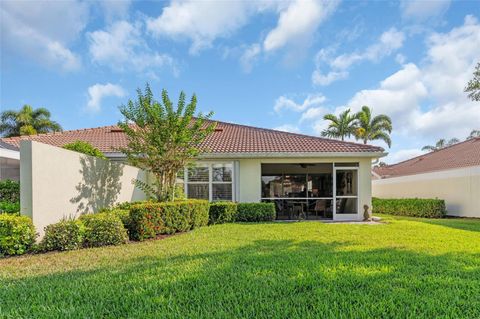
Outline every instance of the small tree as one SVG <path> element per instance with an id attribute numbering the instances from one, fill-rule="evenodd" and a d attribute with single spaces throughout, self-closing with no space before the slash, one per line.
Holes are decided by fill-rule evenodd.
<path id="1" fill-rule="evenodd" d="M 455 138 L 451 138 L 451 139 L 447 141 L 447 140 L 442 138 L 437 141 L 435 145 L 427 145 L 422 148 L 422 151 L 437 151 L 446 147 L 450 146 L 454 144 L 459 143 L 459 139 Z"/>
<path id="2" fill-rule="evenodd" d="M 195 118 L 197 99 L 195 93 L 192 97 L 189 104 L 185 104 L 185 94 L 181 91 L 177 107 L 175 109 L 169 98 L 166 90 L 162 90 L 162 101 L 158 102 L 154 98 L 150 88 L 147 83 L 144 93 L 138 88 L 136 101 L 130 100 L 127 105 L 121 105 L 120 110 L 125 119 L 117 124 L 125 132 L 128 142 L 127 147 L 120 149 L 132 164 L 153 174 L 154 178 L 153 185 L 149 185 L 139 180 L 134 181 L 136 185 L 152 197 L 160 201 L 170 201 L 174 199 L 176 175 L 181 169 L 191 163 L 199 154 L 201 150 L 199 146 L 215 129 L 216 123 L 209 120 L 214 113 L 210 112 L 206 115 L 199 113 Z"/>
<path id="3" fill-rule="evenodd" d="M 480 101 L 480 62 L 477 64 L 473 74 L 473 78 L 468 82 L 464 90 L 465 92 L 469 93 L 468 96 L 472 101 Z"/>

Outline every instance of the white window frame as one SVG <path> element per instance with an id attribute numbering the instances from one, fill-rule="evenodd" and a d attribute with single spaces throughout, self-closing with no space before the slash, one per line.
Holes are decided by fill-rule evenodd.
<path id="1" fill-rule="evenodd" d="M 349 220 L 353 217 L 357 217 L 360 213 L 359 206 L 359 191 L 360 193 L 359 182 L 360 178 L 359 173 L 359 166 L 335 166 L 335 163 L 333 163 L 333 191 L 334 189 L 333 198 L 333 220 L 340 220 L 344 219 Z M 336 176 L 337 171 L 349 171 L 352 170 L 356 171 L 357 176 L 356 180 L 356 186 L 357 194 L 355 195 L 337 196 Z M 349 199 L 347 198 L 357 199 L 357 214 L 340 214 L 342 213 L 337 214 L 336 207 L 337 209 L 337 199 L 344 199 L 342 198 Z M 339 164 L 342 162 L 338 162 Z"/>
<path id="2" fill-rule="evenodd" d="M 184 167 L 184 189 L 185 195 L 188 199 L 188 184 L 208 184 L 208 188 L 209 194 L 208 199 L 211 203 L 213 200 L 213 184 L 232 184 L 232 197 L 231 201 L 236 201 L 236 185 L 235 180 L 236 176 L 235 171 L 235 165 L 233 161 L 200 161 L 195 163 L 195 166 L 202 166 L 204 165 L 208 167 L 208 181 L 188 181 L 188 167 Z M 232 172 L 231 177 L 231 181 L 226 182 L 222 181 L 213 181 L 213 166 L 216 165 L 227 165 L 227 164 L 231 165 Z"/>

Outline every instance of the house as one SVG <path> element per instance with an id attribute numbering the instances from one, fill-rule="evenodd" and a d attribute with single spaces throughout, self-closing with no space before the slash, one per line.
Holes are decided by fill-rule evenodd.
<path id="1" fill-rule="evenodd" d="M 449 215 L 465 217 L 480 217 L 480 138 L 473 138 L 463 142 L 404 161 L 396 164 L 383 167 L 378 167 L 373 170 L 374 179 L 372 182 L 373 196 L 381 198 L 438 198 L 446 200 L 447 211 Z"/>
<path id="2" fill-rule="evenodd" d="M 274 202 L 279 219 L 308 219 L 363 220 L 364 204 L 371 208 L 371 161 L 385 155 L 384 150 L 379 147 L 229 123 L 217 122 L 217 128 L 200 147 L 203 151 L 195 166 L 179 172 L 177 184 L 184 189 L 186 197 L 207 199 L 211 201 L 228 200 L 243 202 Z M 72 185 L 80 177 L 84 186 L 83 196 L 93 196 L 87 186 L 98 173 L 85 176 L 86 167 L 78 167 L 79 154 L 58 148 L 76 140 L 86 141 L 101 150 L 111 161 L 120 162 L 126 160 L 118 148 L 126 145 L 128 139 L 117 125 L 71 131 L 1 139 L 1 143 L 20 152 L 20 164 L 22 192 L 30 196 L 28 200 L 22 200 L 22 213 L 29 209 L 34 211 L 39 207 L 46 207 L 46 199 L 59 201 L 61 197 L 68 201 L 67 190 L 75 191 Z M 72 174 L 79 171 L 83 172 L 83 176 Z M 122 187 L 132 183 L 130 178 Z M 102 208 L 98 203 L 92 210 Z M 58 190 L 53 190 L 57 185 L 61 185 Z M 76 192 L 83 188 L 77 185 Z M 64 206 L 63 211 L 72 210 Z M 131 169 L 131 174 L 137 174 Z M 122 179 L 126 176 L 123 172 Z"/>

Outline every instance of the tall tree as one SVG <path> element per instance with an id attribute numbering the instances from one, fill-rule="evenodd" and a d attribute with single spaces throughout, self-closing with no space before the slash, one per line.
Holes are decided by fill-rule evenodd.
<path id="1" fill-rule="evenodd" d="M 446 139 L 439 139 L 434 146 L 432 145 L 427 145 L 422 148 L 423 151 L 436 151 L 460 142 L 460 140 L 456 138 L 453 138 L 447 141 Z"/>
<path id="2" fill-rule="evenodd" d="M 386 115 L 382 114 L 375 116 L 372 115 L 372 110 L 367 106 L 362 106 L 362 109 L 356 114 L 357 122 L 357 127 L 355 133 L 356 139 L 361 139 L 365 145 L 368 141 L 377 140 L 383 140 L 391 148 L 391 141 L 390 134 L 392 130 L 392 122 L 390 118 Z"/>
<path id="3" fill-rule="evenodd" d="M 324 120 L 330 121 L 330 122 L 327 128 L 321 132 L 321 136 L 332 138 L 339 138 L 344 142 L 345 137 L 349 137 L 355 134 L 356 128 L 356 116 L 350 113 L 350 109 L 348 109 L 341 113 L 337 116 L 333 114 L 327 114 L 324 116 Z"/>
<path id="4" fill-rule="evenodd" d="M 216 123 L 209 120 L 214 113 L 211 112 L 204 116 L 201 112 L 195 116 L 197 101 L 195 93 L 187 105 L 185 101 L 185 94 L 181 92 L 177 106 L 175 108 L 168 96 L 167 90 L 162 90 L 161 101 L 155 100 L 148 83 L 144 91 L 137 89 L 137 97 L 135 101 L 130 100 L 127 105 L 120 106 L 120 111 L 124 117 L 123 121 L 119 122 L 119 127 L 124 130 L 128 143 L 127 147 L 121 149 L 131 163 L 151 173 L 154 177 L 153 186 L 147 184 L 137 180 L 136 185 L 153 197 L 160 201 L 170 201 L 174 199 L 176 175 L 181 169 L 191 163 L 201 152 L 200 145 L 215 129 Z"/>
<path id="5" fill-rule="evenodd" d="M 478 62 L 475 69 L 473 74 L 473 78 L 468 82 L 466 87 L 465 87 L 464 91 L 469 93 L 468 96 L 471 100 L 476 101 L 480 101 L 480 62 Z"/>
<path id="6" fill-rule="evenodd" d="M 34 109 L 29 105 L 24 105 L 19 111 L 9 110 L 2 112 L 0 116 L 0 134 L 6 137 L 25 135 L 31 135 L 39 133 L 44 133 L 62 131 L 62 127 L 56 122 L 50 119 L 51 113 L 45 108 L 40 108 Z"/>
<path id="7" fill-rule="evenodd" d="M 472 130 L 470 134 L 467 138 L 467 140 L 480 137 L 480 130 L 474 130 L 476 129 Z"/>

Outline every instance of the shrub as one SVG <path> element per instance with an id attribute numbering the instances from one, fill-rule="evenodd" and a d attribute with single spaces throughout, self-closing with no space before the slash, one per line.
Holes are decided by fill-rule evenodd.
<path id="1" fill-rule="evenodd" d="M 238 203 L 237 214 L 236 221 L 249 222 L 256 222 L 271 221 L 275 220 L 276 215 L 274 203 Z"/>
<path id="2" fill-rule="evenodd" d="M 60 250 L 60 251 L 73 250 L 81 248 L 83 244 L 84 236 L 85 231 L 84 226 L 80 221 L 76 220 L 63 220 L 57 223 L 49 225 L 45 228 L 45 234 L 40 245 L 40 249 L 45 251 Z"/>
<path id="3" fill-rule="evenodd" d="M 18 202 L 10 203 L 12 202 L 4 201 L 0 201 L 0 213 L 4 213 L 11 214 L 19 215 L 20 207 L 20 203 Z"/>
<path id="4" fill-rule="evenodd" d="M 66 144 L 62 147 L 65 149 L 77 152 L 96 157 L 104 159 L 106 159 L 105 155 L 98 149 L 89 143 L 84 141 L 83 141 L 78 140 L 71 143 Z"/>
<path id="5" fill-rule="evenodd" d="M 437 199 L 420 199 L 416 198 L 394 199 L 386 199 L 372 198 L 372 212 L 375 214 L 387 214 L 403 216 L 433 218 L 443 218 L 446 214 L 445 200 Z"/>
<path id="6" fill-rule="evenodd" d="M 8 180 L 4 180 L 0 181 L 0 202 L 3 202 L 16 203 L 20 201 L 20 186 L 19 182 L 6 179 Z"/>
<path id="7" fill-rule="evenodd" d="M 32 221 L 29 217 L 23 216 L 18 216 L 7 214 L 0 214 L 0 256 L 9 255 L 18 255 L 26 253 L 31 248 L 35 241 L 36 235 Z"/>
<path id="8" fill-rule="evenodd" d="M 213 225 L 214 224 L 218 224 L 227 223 L 235 221 L 237 213 L 237 203 L 233 202 L 229 202 L 225 201 L 226 202 L 215 202 L 210 204 L 209 213 L 209 224 Z"/>
<path id="9" fill-rule="evenodd" d="M 102 210 L 101 213 L 111 214 L 118 217 L 122 222 L 122 223 L 127 231 L 131 228 L 130 227 L 131 222 L 129 209 L 125 209 L 113 208 L 112 209 Z"/>
<path id="10" fill-rule="evenodd" d="M 119 217 L 113 214 L 103 213 L 99 213 L 95 214 L 89 214 L 80 216 L 80 221 L 84 224 L 85 228 L 84 242 L 84 246 L 89 247 L 96 247 L 110 245 L 117 245 L 125 243 L 128 241 L 127 231 Z"/>
<path id="11" fill-rule="evenodd" d="M 150 202 L 134 205 L 130 210 L 131 225 L 130 228 L 130 235 L 132 239 L 141 240 L 149 238 L 154 238 L 161 234 L 171 234 L 178 232 L 187 231 L 194 228 L 207 225 L 208 221 L 208 217 L 209 205 L 208 201 L 200 200 L 187 200 L 183 201 L 154 203 Z"/>

